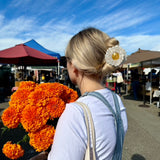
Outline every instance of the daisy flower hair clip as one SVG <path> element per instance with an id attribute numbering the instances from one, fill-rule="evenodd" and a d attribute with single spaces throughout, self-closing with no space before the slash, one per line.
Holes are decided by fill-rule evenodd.
<path id="1" fill-rule="evenodd" d="M 118 45 L 117 45 L 115 46 L 114 46 L 110 48 L 108 48 L 105 55 L 105 59 L 106 63 L 107 63 L 115 67 L 117 67 L 121 65 L 126 59 L 126 54 L 125 50 Z"/>

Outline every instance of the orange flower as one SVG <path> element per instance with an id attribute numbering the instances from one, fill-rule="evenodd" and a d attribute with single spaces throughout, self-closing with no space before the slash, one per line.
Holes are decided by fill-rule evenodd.
<path id="1" fill-rule="evenodd" d="M 48 104 L 49 98 L 46 94 L 46 91 L 44 90 L 36 90 L 30 94 L 28 98 L 29 104 L 32 105 L 36 105 L 38 107 L 42 106 L 46 106 Z"/>
<path id="2" fill-rule="evenodd" d="M 69 99 L 67 101 L 68 103 L 76 101 L 78 98 L 78 93 L 76 91 L 72 90 L 71 91 L 71 92 L 69 96 Z"/>
<path id="3" fill-rule="evenodd" d="M 35 132 L 39 129 L 43 127 L 47 122 L 49 118 L 49 114 L 46 109 L 47 108 L 34 106 L 27 105 L 29 106 L 26 106 L 22 113 L 22 115 L 21 122 L 24 129 L 28 132 Z"/>
<path id="4" fill-rule="evenodd" d="M 20 145 L 18 144 L 13 144 L 9 141 L 5 144 L 4 145 L 2 150 L 6 157 L 7 157 L 14 160 L 15 159 L 17 159 L 23 156 L 24 155 L 24 151 Z"/>
<path id="5" fill-rule="evenodd" d="M 74 102 L 78 97 L 78 96 L 77 92 L 70 88 L 66 86 L 63 86 L 63 94 L 60 95 L 62 96 L 60 96 L 65 103 L 67 103 Z"/>
<path id="6" fill-rule="evenodd" d="M 65 104 L 63 100 L 59 98 L 55 97 L 54 97 L 50 99 L 49 103 L 46 107 L 48 112 L 49 112 L 50 116 L 50 119 L 52 119 L 60 117 L 63 112 L 65 108 Z"/>
<path id="7" fill-rule="evenodd" d="M 63 92 L 63 85 L 59 83 L 55 82 L 56 83 L 43 83 L 39 85 L 34 89 L 37 90 L 42 90 L 46 92 L 46 96 L 52 98 L 50 97 L 54 97 L 52 96 L 56 97 L 54 96 L 59 97 Z"/>
<path id="8" fill-rule="evenodd" d="M 20 122 L 20 116 L 16 109 L 13 107 L 11 106 L 6 109 L 5 110 L 2 115 L 2 120 L 3 124 L 9 128 L 17 128 Z"/>
<path id="9" fill-rule="evenodd" d="M 45 92 L 46 97 L 50 98 L 55 97 L 61 98 L 64 102 L 65 100 L 65 103 L 67 103 L 75 101 L 78 97 L 78 96 L 77 92 L 62 84 L 56 82 L 54 83 L 43 83 L 39 85 L 35 88 L 35 92 L 37 90 Z"/>
<path id="10" fill-rule="evenodd" d="M 20 82 L 20 84 L 18 90 L 23 89 L 27 89 L 29 91 L 33 91 L 37 85 L 35 82 L 31 81 L 24 81 Z"/>
<path id="11" fill-rule="evenodd" d="M 30 141 L 31 142 L 29 142 L 31 146 L 33 146 L 36 151 L 39 152 L 47 150 L 52 144 L 53 143 L 53 139 L 55 132 L 54 127 L 49 125 L 45 125 L 40 131 L 33 133 L 29 133 Z"/>
<path id="12" fill-rule="evenodd" d="M 60 117 L 63 112 L 65 108 L 66 103 L 74 102 L 78 97 L 77 92 L 62 84 L 58 83 L 47 83 L 37 84 L 33 82 L 29 81 L 20 82 L 20 86 L 16 92 L 12 94 L 11 99 L 9 103 L 10 107 L 5 110 L 2 117 L 3 124 L 9 128 L 17 128 L 19 123 L 21 123 L 24 129 L 29 132 L 30 141 L 30 145 L 34 147 L 36 151 L 40 152 L 48 149 L 53 142 L 53 138 L 55 133 L 54 127 L 47 124 L 49 119 L 54 120 L 54 118 Z M 8 141 L 3 148 L 3 153 L 8 157 L 12 159 L 16 159 L 23 156 L 24 152 L 20 145 L 12 144 Z"/>
<path id="13" fill-rule="evenodd" d="M 21 90 L 23 89 L 19 90 L 16 91 L 16 93 L 15 91 L 11 97 L 11 101 L 9 103 L 10 106 L 13 106 L 18 109 L 19 112 L 21 112 L 25 107 L 28 103 L 28 96 L 30 95 L 31 91 L 29 91 L 26 89 Z"/>
<path id="14" fill-rule="evenodd" d="M 22 111 L 28 103 L 28 97 L 32 91 L 34 91 L 35 88 L 37 84 L 34 82 L 28 81 L 30 82 L 22 81 L 20 84 L 20 86 L 17 91 L 13 93 L 11 97 L 11 101 L 9 103 L 10 106 L 14 106 L 17 110 L 18 112 L 22 112 Z"/>

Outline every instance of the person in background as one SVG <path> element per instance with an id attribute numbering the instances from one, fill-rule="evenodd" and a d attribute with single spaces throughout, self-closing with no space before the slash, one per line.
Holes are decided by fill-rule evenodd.
<path id="1" fill-rule="evenodd" d="M 121 88 L 124 80 L 123 79 L 122 73 L 121 73 L 117 68 L 116 73 L 112 73 L 113 76 L 116 76 L 116 83 L 115 92 L 119 94 L 121 96 L 122 95 L 121 92 Z"/>
<path id="2" fill-rule="evenodd" d="M 28 81 L 34 81 L 33 76 L 34 76 L 34 72 L 32 70 L 31 73 L 28 75 L 27 80 Z"/>
<path id="3" fill-rule="evenodd" d="M 46 78 L 44 73 L 42 73 L 40 83 L 45 83 L 46 82 Z"/>
<path id="4" fill-rule="evenodd" d="M 57 72 L 53 71 L 51 72 L 50 73 L 50 78 L 48 82 L 52 82 L 50 83 L 56 82 L 56 73 Z"/>
<path id="5" fill-rule="evenodd" d="M 90 111 L 93 120 L 93 124 L 95 132 L 95 148 L 90 147 L 95 151 L 95 155 L 97 160 L 99 159 L 110 160 L 114 157 L 117 156 L 116 160 L 121 160 L 122 155 L 123 143 L 124 137 L 127 130 L 128 123 L 127 122 L 126 110 L 119 96 L 110 90 L 104 87 L 102 83 L 102 79 L 107 73 L 111 73 L 117 67 L 122 64 L 124 60 L 126 55 L 124 50 L 119 46 L 119 42 L 114 38 L 109 37 L 108 35 L 101 31 L 97 29 L 93 28 L 88 28 L 81 31 L 71 38 L 67 47 L 65 55 L 67 59 L 67 67 L 70 79 L 80 90 L 82 96 L 75 102 L 67 104 L 65 109 L 63 113 L 60 118 L 56 127 L 56 131 L 51 149 L 48 156 L 48 160 L 84 160 L 85 154 L 86 152 L 88 139 L 86 126 L 83 109 L 81 107 L 77 102 L 81 102 L 87 105 Z M 114 115 L 110 110 L 109 106 L 115 111 L 117 106 L 120 110 L 119 119 L 115 119 Z M 121 58 L 118 60 L 115 59 L 115 51 Z M 95 94 L 100 96 L 104 101 L 100 100 L 97 96 L 90 95 Z M 115 120 L 117 122 L 115 126 L 115 124 Z M 118 101 L 113 101 L 116 99 Z"/>
<path id="6" fill-rule="evenodd" d="M 134 100 L 138 100 L 138 93 L 139 85 L 139 81 L 140 75 L 139 77 L 138 69 L 134 69 L 133 71 L 132 69 L 131 76 L 131 82 L 133 90 Z"/>

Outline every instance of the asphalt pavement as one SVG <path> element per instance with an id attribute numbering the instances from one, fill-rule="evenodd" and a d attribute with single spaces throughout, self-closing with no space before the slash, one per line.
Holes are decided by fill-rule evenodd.
<path id="1" fill-rule="evenodd" d="M 154 102 L 150 105 L 149 103 L 145 103 L 145 107 L 143 101 L 135 101 L 131 96 L 127 96 L 123 95 L 122 100 L 126 108 L 128 120 L 128 130 L 125 138 L 123 150 L 123 160 L 160 160 L 160 108 L 157 108 L 156 104 L 154 104 Z"/>

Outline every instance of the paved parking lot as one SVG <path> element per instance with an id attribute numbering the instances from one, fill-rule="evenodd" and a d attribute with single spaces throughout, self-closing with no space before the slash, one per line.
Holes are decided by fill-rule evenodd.
<path id="1" fill-rule="evenodd" d="M 152 104 L 153 105 L 145 104 L 149 106 L 150 107 L 139 107 L 139 105 L 143 105 L 143 101 L 136 101 L 131 98 L 133 97 L 127 96 L 123 96 L 122 99 L 127 111 L 128 121 L 128 131 L 125 138 L 123 153 L 123 160 L 160 160 L 160 115 L 159 117 L 160 112 L 160 108 L 157 108 L 156 105 Z"/>

